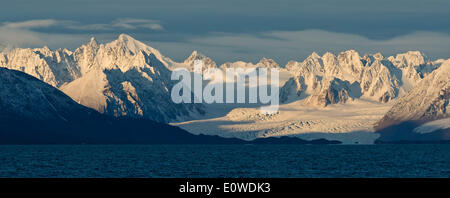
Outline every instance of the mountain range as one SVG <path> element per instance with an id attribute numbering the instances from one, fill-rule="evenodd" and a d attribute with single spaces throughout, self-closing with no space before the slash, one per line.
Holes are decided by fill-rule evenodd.
<path id="1" fill-rule="evenodd" d="M 364 55 L 362 58 L 355 50 L 350 50 L 341 53 L 336 56 L 331 53 L 325 53 L 322 57 L 314 53 L 302 62 L 291 61 L 285 67 L 295 75 L 281 89 L 280 93 L 281 101 L 289 101 L 301 99 L 305 99 L 306 103 L 319 106 L 325 106 L 338 103 L 344 103 L 349 100 L 361 98 L 383 103 L 386 103 L 406 93 L 419 81 L 432 71 L 437 68 L 437 64 L 435 64 L 419 51 L 412 51 L 385 58 L 379 53 L 372 55 Z"/>
<path id="2" fill-rule="evenodd" d="M 138 41 L 127 35 L 123 34 L 116 40 L 106 44 L 99 44 L 92 38 L 89 43 L 78 48 L 73 52 L 66 49 L 51 51 L 47 47 L 34 49 L 15 49 L 7 53 L 0 53 L 0 66 L 25 72 L 61 90 L 77 102 L 107 115 L 145 118 L 161 122 L 165 122 L 178 119 L 191 113 L 203 114 L 203 110 L 201 104 L 174 104 L 170 98 L 170 91 L 174 83 L 170 78 L 170 70 L 167 68 L 168 64 L 160 52 Z"/>
<path id="3" fill-rule="evenodd" d="M 102 114 L 92 109 L 79 104 L 54 87 L 41 81 L 34 77 L 19 71 L 0 68 L 0 87 L 2 91 L 0 95 L 0 127 L 0 144 L 280 144 L 337 144 L 341 142 L 321 139 L 310 141 L 287 137 L 258 139 L 251 141 L 246 141 L 234 138 L 224 138 L 216 136 L 200 135 L 194 135 L 180 128 L 142 118 L 124 117 L 116 117 Z"/>
<path id="4" fill-rule="evenodd" d="M 192 133 L 236 137 L 247 139 L 308 133 L 321 134 L 332 132 L 341 133 L 377 130 L 381 135 L 379 139 L 384 142 L 404 140 L 411 141 L 421 140 L 424 134 L 389 135 L 396 132 L 386 132 L 391 126 L 408 123 L 407 131 L 411 131 L 423 124 L 433 121 L 448 118 L 448 80 L 450 76 L 448 72 L 448 61 L 442 59 L 433 61 L 419 51 L 410 51 L 385 58 L 381 53 L 360 55 L 356 50 L 350 50 L 335 54 L 328 52 L 321 56 L 314 52 L 303 61 L 291 61 L 282 67 L 272 59 L 263 58 L 256 64 L 241 61 L 229 62 L 219 65 L 207 56 L 195 51 L 183 62 L 176 62 L 164 56 L 157 50 L 122 33 L 116 40 L 101 45 L 93 38 L 86 44 L 72 51 L 65 49 L 51 50 L 47 47 L 31 49 L 18 48 L 0 53 L 0 66 L 28 74 L 56 89 L 47 91 L 54 92 L 61 91 L 69 97 L 56 97 L 47 105 L 32 107 L 29 112 L 22 109 L 30 108 L 24 93 L 6 93 L 11 95 L 20 94 L 22 99 L 3 97 L 1 103 L 4 107 L 6 115 L 37 116 L 41 121 L 50 120 L 57 120 L 62 123 L 69 116 L 68 112 L 82 112 L 90 115 L 105 116 L 109 119 L 128 119 L 153 121 L 165 123 L 181 123 L 180 127 Z M 171 69 L 184 67 L 193 72 L 194 60 L 203 60 L 205 68 L 217 68 L 224 69 L 233 67 L 252 68 L 258 67 L 277 68 L 288 77 L 280 83 L 280 100 L 285 107 L 294 106 L 305 109 L 313 108 L 315 112 L 324 112 L 361 103 L 370 104 L 385 109 L 370 117 L 370 120 L 378 119 L 377 123 L 370 121 L 359 114 L 347 117 L 343 125 L 356 122 L 355 126 L 346 127 L 326 125 L 331 121 L 321 117 L 308 120 L 293 117 L 275 128 L 271 125 L 264 129 L 256 127 L 259 120 L 275 119 L 276 115 L 269 117 L 245 110 L 246 106 L 234 107 L 224 113 L 226 120 L 238 123 L 250 120 L 241 116 L 251 112 L 253 127 L 244 128 L 245 134 L 235 127 L 224 134 L 220 133 L 201 131 L 206 121 L 183 123 L 191 119 L 203 119 L 218 108 L 201 104 L 174 104 L 170 98 L 170 91 L 175 82 L 170 80 Z M 55 113 L 52 109 L 60 104 L 69 104 L 71 100 L 80 106 L 72 105 L 74 109 L 65 109 L 66 114 Z M 424 138 L 428 140 L 437 140 L 448 139 L 447 135 L 441 135 L 437 138 Z M 34 86 L 19 88 L 33 92 L 36 83 L 30 83 Z M 35 94 L 39 100 L 51 96 L 44 94 Z M 4 89 L 17 84 L 3 82 Z M 228 127 L 215 125 L 220 130 Z M 339 119 L 332 122 L 340 123 Z M 282 107 L 280 115 L 284 114 Z M 15 112 L 17 108 L 23 110 Z M 193 124 L 200 124 L 192 128 Z M 22 101 L 27 104 L 18 104 Z"/>

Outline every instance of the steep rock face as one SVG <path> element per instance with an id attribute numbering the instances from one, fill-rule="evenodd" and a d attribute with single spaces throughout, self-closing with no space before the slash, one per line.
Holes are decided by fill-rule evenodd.
<path id="1" fill-rule="evenodd" d="M 388 102 L 392 99 L 397 97 L 399 92 L 400 85 L 400 81 L 398 78 L 400 74 L 398 69 L 394 68 L 389 62 L 379 61 L 381 60 L 375 60 L 370 67 L 364 70 L 361 80 L 361 84 L 362 94 L 367 97 L 375 100 L 379 102 Z"/>
<path id="2" fill-rule="evenodd" d="M 338 59 L 339 63 L 338 64 L 342 69 L 346 71 L 347 75 L 348 75 L 347 80 L 354 81 L 356 81 L 361 78 L 364 68 L 363 62 L 361 60 L 359 53 L 354 50 L 349 50 L 344 52 L 343 52 L 338 55 Z"/>
<path id="3" fill-rule="evenodd" d="M 337 78 L 344 79 L 344 75 L 343 68 L 339 67 L 339 63 L 337 57 L 333 54 L 329 52 L 326 52 L 322 57 L 322 62 L 324 66 L 324 71 L 326 71 L 324 75 L 331 77 L 335 77 Z"/>
<path id="4" fill-rule="evenodd" d="M 325 79 L 321 81 L 316 89 L 315 93 L 311 94 L 305 101 L 306 104 L 323 107 L 332 104 L 344 103 L 351 99 L 352 85 L 347 81 L 343 81 L 339 79 L 335 78 Z"/>
<path id="5" fill-rule="evenodd" d="M 304 99 L 313 94 L 318 92 L 318 90 L 320 91 L 322 83 L 322 77 L 311 73 L 299 73 L 299 75 L 295 77 L 289 79 L 285 84 L 280 90 L 280 101 L 283 102 L 287 102 L 295 100 L 299 100 Z"/>
<path id="6" fill-rule="evenodd" d="M 74 57 L 74 61 L 79 65 L 80 71 L 80 73 L 85 74 L 95 67 L 97 67 L 98 63 L 96 59 L 95 55 L 99 48 L 99 46 L 97 42 L 94 38 L 91 38 L 90 42 L 76 49 L 73 56 Z"/>

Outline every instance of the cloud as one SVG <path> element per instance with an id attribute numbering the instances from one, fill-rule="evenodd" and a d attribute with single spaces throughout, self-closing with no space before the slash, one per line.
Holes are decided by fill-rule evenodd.
<path id="1" fill-rule="evenodd" d="M 163 26 L 160 23 L 160 21 L 156 20 L 142 19 L 128 18 L 124 18 L 122 19 L 118 19 L 112 22 L 114 23 L 110 24 L 114 27 L 121 27 L 125 29 L 129 29 L 146 28 L 152 30 L 164 30 Z"/>
<path id="2" fill-rule="evenodd" d="M 2 26 L 0 28 L 9 29 L 29 29 L 43 27 L 47 27 L 54 26 L 58 24 L 58 21 L 51 19 L 45 19 L 41 20 L 32 20 L 17 22 L 4 22 Z"/>
<path id="3" fill-rule="evenodd" d="M 66 21 L 62 26 L 65 28 L 76 30 L 93 31 L 109 31 L 126 30 L 130 30 L 145 29 L 149 30 L 158 31 L 164 30 L 163 26 L 162 26 L 158 20 L 145 19 L 127 18 L 120 18 L 122 19 L 117 19 L 109 23 L 86 24 L 82 24 L 78 22 L 70 21 Z"/>
<path id="4" fill-rule="evenodd" d="M 89 36 L 96 34 L 100 31 L 104 32 L 100 34 L 109 34 L 110 36 L 119 32 L 134 30 L 143 30 L 160 31 L 165 30 L 158 20 L 130 18 L 119 18 L 109 23 L 83 24 L 77 21 L 67 20 L 44 19 L 13 22 L 5 22 L 0 25 L 0 50 L 5 48 L 24 47 L 37 47 L 45 45 L 61 48 L 65 47 L 70 48 L 81 44 L 81 42 L 87 40 Z M 51 32 L 56 28 L 62 30 L 68 30 L 72 33 L 61 33 Z M 73 30 L 77 30 L 79 31 L 73 34 Z M 43 28 L 47 30 L 42 32 Z"/>
<path id="5" fill-rule="evenodd" d="M 328 51 L 336 54 L 349 49 L 354 49 L 363 54 L 380 52 L 386 56 L 412 50 L 418 50 L 424 52 L 431 58 L 450 58 L 450 34 L 431 32 L 417 32 L 384 40 L 377 40 L 354 34 L 330 32 L 322 30 L 304 30 L 302 31 L 273 31 L 256 34 L 238 34 L 214 33 L 208 36 L 190 38 L 183 42 L 150 42 L 153 46 L 158 48 L 166 54 L 181 54 L 177 60 L 183 60 L 189 53 L 187 49 L 192 50 L 196 49 L 220 63 L 227 61 L 236 61 L 240 60 L 256 62 L 263 57 L 273 58 L 281 64 L 285 64 L 288 60 L 294 60 L 301 61 L 313 52 L 322 54 Z"/>
<path id="6" fill-rule="evenodd" d="M 94 36 L 102 41 L 115 40 L 118 33 L 127 32 L 140 32 L 135 35 L 137 39 L 147 43 L 161 51 L 165 55 L 178 61 L 184 60 L 193 50 L 197 50 L 209 56 L 219 64 L 230 61 L 248 61 L 256 63 L 263 57 L 271 58 L 282 65 L 291 60 L 301 61 L 313 52 L 322 54 L 328 51 L 336 54 L 349 49 L 354 49 L 363 54 L 380 52 L 387 56 L 411 50 L 418 50 L 423 52 L 433 59 L 444 58 L 450 58 L 450 34 L 428 31 L 419 31 L 383 40 L 372 39 L 356 34 L 342 33 L 313 29 L 297 31 L 270 31 L 250 33 L 224 33 L 218 32 L 206 33 L 202 35 L 182 34 L 175 32 L 166 32 L 159 21 L 147 19 L 127 18 L 119 18 L 108 23 L 84 24 L 75 21 L 55 20 L 51 19 L 14 22 L 6 22 L 0 25 L 0 48 L 11 47 L 41 47 L 46 45 L 52 48 L 66 48 L 73 49 L 88 41 L 89 37 Z M 53 27 L 64 28 L 70 30 L 85 30 L 83 31 L 68 31 L 61 33 L 48 31 Z M 163 40 L 156 40 L 160 34 L 164 34 Z M 152 31 L 137 31 L 142 29 L 147 29 Z M 48 28 L 42 32 L 40 28 Z"/>
<path id="7" fill-rule="evenodd" d="M 118 30 L 134 30 L 139 29 L 160 30 L 164 30 L 163 26 L 160 24 L 161 22 L 157 20 L 148 19 L 126 18 L 120 18 L 108 23 L 83 24 L 77 21 L 67 20 L 44 19 L 38 20 L 33 20 L 14 22 L 4 22 L 0 28 L 9 29 L 34 29 L 41 28 L 56 27 L 64 29 L 83 30 L 91 31 L 102 30 L 111 30 L 109 31 Z"/>

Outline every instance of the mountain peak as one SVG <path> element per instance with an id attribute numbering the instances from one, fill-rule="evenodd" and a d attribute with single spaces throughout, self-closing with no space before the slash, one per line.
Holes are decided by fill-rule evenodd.
<path id="1" fill-rule="evenodd" d="M 320 58 L 320 55 L 315 52 L 314 52 L 307 58 L 318 59 Z"/>
<path id="2" fill-rule="evenodd" d="M 426 56 L 426 55 L 419 51 L 409 51 L 407 52 L 398 54 L 394 57 L 395 56 L 392 56 L 388 58 L 395 66 L 399 68 L 412 67 L 416 67 L 427 64 L 427 62 L 430 62 Z"/>
<path id="3" fill-rule="evenodd" d="M 153 48 L 142 42 L 137 40 L 130 36 L 126 34 L 120 34 L 118 38 L 118 39 L 106 44 L 107 49 L 108 48 L 120 48 L 128 51 L 132 53 L 133 54 L 138 54 L 144 51 L 148 54 L 153 54 L 158 59 L 165 65 L 167 65 L 162 54 L 156 49 Z"/>
<path id="4" fill-rule="evenodd" d="M 424 55 L 425 54 L 420 51 L 407 51 L 405 54 L 411 55 L 424 56 Z"/>
<path id="5" fill-rule="evenodd" d="M 190 56 L 188 57 L 196 57 L 198 53 L 198 51 L 197 50 L 193 50 Z"/>
<path id="6" fill-rule="evenodd" d="M 196 50 L 194 50 L 184 62 L 190 62 L 195 60 L 199 60 L 208 59 L 208 57 L 200 53 Z"/>
<path id="7" fill-rule="evenodd" d="M 127 34 L 122 33 L 122 34 L 119 35 L 118 38 L 119 41 L 127 42 L 130 41 L 136 41 L 134 38 Z"/>
<path id="8" fill-rule="evenodd" d="M 342 57 L 346 56 L 344 57 L 348 57 L 354 59 L 360 59 L 360 57 L 359 53 L 355 50 L 351 49 L 352 50 L 347 50 L 340 53 L 338 56 Z"/>
<path id="9" fill-rule="evenodd" d="M 97 44 L 97 42 L 95 38 L 96 37 L 92 37 L 91 36 L 90 41 L 89 43 L 93 43 Z"/>
<path id="10" fill-rule="evenodd" d="M 331 57 L 335 56 L 332 52 L 326 51 L 328 52 L 324 53 L 322 57 Z"/>
<path id="11" fill-rule="evenodd" d="M 272 59 L 268 59 L 270 58 L 263 57 L 257 64 L 257 65 L 261 65 L 268 68 L 276 68 L 280 66 Z"/>
<path id="12" fill-rule="evenodd" d="M 210 58 L 205 55 L 204 55 L 196 50 L 194 50 L 191 54 L 184 62 L 184 63 L 189 65 L 192 66 L 194 65 L 194 61 L 197 60 L 202 60 L 204 64 L 205 67 L 208 68 L 217 67 L 216 63 Z"/>
<path id="13" fill-rule="evenodd" d="M 384 56 L 379 52 L 374 54 L 373 53 L 373 57 L 378 60 L 380 60 L 384 59 Z"/>
<path id="14" fill-rule="evenodd" d="M 409 58 L 413 57 L 426 58 L 426 55 L 420 51 L 408 51 L 404 53 L 400 53 L 396 55 L 396 57 Z"/>
<path id="15" fill-rule="evenodd" d="M 206 58 L 207 58 L 207 57 L 200 53 L 199 54 L 197 50 L 196 50 L 192 51 L 192 52 L 184 62 L 187 63 L 193 62 L 192 63 L 194 62 L 192 61 L 198 60 L 202 60 Z"/>
<path id="16" fill-rule="evenodd" d="M 93 37 L 91 37 L 89 43 L 86 45 L 94 47 L 98 46 L 98 44 L 95 38 Z"/>
<path id="17" fill-rule="evenodd" d="M 129 50 L 133 52 L 137 52 L 142 50 L 148 48 L 148 46 L 141 42 L 126 34 L 120 34 L 117 40 L 113 41 L 115 44 L 129 49 Z"/>

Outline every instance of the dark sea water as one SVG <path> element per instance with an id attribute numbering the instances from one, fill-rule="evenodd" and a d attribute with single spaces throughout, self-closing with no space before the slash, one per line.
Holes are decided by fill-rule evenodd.
<path id="1" fill-rule="evenodd" d="M 0 146 L 0 177 L 450 177 L 450 145 L 37 145 L 35 146 Z"/>

